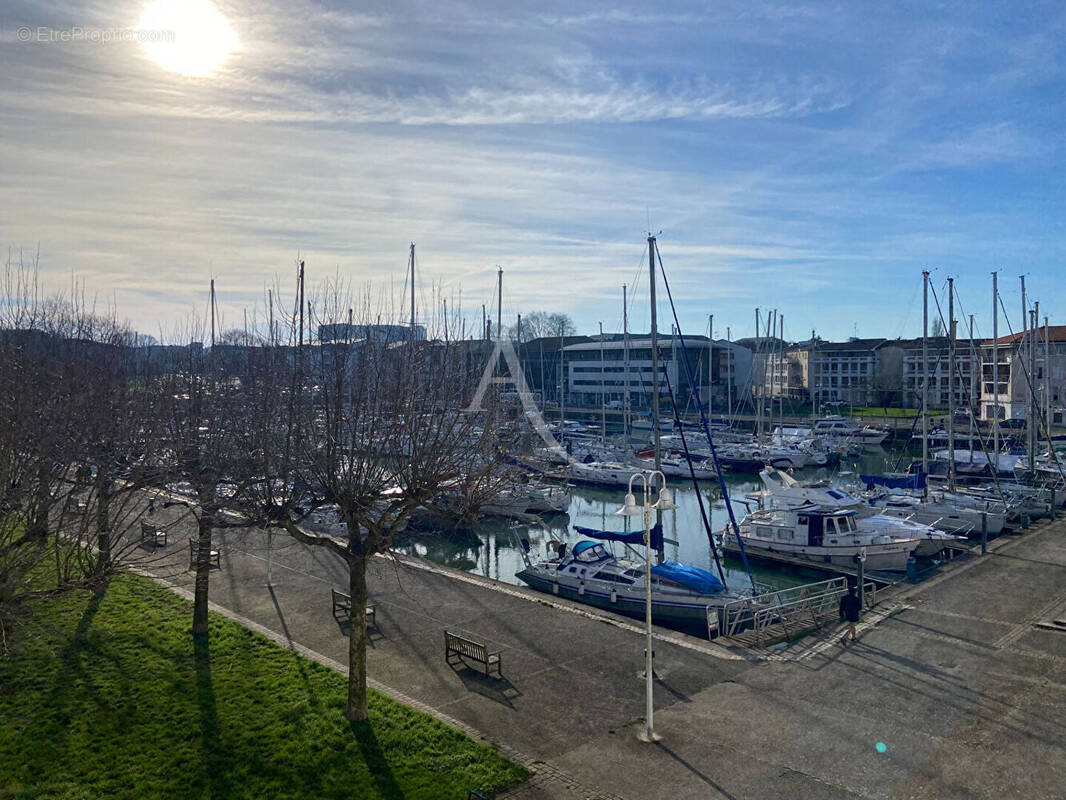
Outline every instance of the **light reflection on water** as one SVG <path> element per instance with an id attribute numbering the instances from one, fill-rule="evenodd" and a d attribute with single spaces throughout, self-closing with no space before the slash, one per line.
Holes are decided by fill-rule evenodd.
<path id="1" fill-rule="evenodd" d="M 520 583 L 515 575 L 523 566 L 518 538 L 529 539 L 534 556 L 544 555 L 546 542 L 552 537 L 572 543 L 582 538 L 571 529 L 573 525 L 620 531 L 633 530 L 641 524 L 639 517 L 624 517 L 616 514 L 624 499 L 625 489 L 604 489 L 588 487 L 572 487 L 569 514 L 545 517 L 542 524 L 532 525 L 501 519 L 488 519 L 457 529 L 407 534 L 397 540 L 395 550 L 422 557 L 437 563 L 510 583 Z M 716 572 L 710 545 L 702 521 L 696 494 L 690 483 L 674 480 L 670 483 L 678 509 L 664 513 L 664 535 L 678 543 L 665 546 L 665 557 Z M 905 468 L 909 460 L 904 456 L 896 468 L 900 449 L 887 450 L 879 447 L 866 450 L 859 459 L 848 460 L 836 469 L 803 470 L 796 476 L 805 480 L 827 479 L 838 485 L 855 483 L 858 472 L 873 473 Z M 782 587 L 821 579 L 816 574 L 752 564 L 752 571 L 756 581 Z M 748 509 L 740 502 L 746 494 L 762 487 L 757 476 L 728 475 L 727 485 L 734 513 L 739 523 Z M 728 513 L 716 484 L 702 484 L 701 488 L 713 531 L 719 532 L 729 524 Z M 728 585 L 739 588 L 747 586 L 747 578 L 740 561 L 730 558 L 723 561 Z M 624 545 L 612 543 L 616 555 L 626 555 Z"/>

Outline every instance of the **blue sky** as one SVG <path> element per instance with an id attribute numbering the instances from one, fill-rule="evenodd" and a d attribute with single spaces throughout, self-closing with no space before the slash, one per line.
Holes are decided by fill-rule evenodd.
<path id="1" fill-rule="evenodd" d="M 203 310 L 208 280 L 216 277 L 227 325 L 237 325 L 278 274 L 287 288 L 298 252 L 313 282 L 337 275 L 395 298 L 402 293 L 408 242 L 418 243 L 420 316 L 442 296 L 474 325 L 484 301 L 494 307 L 495 265 L 504 267 L 504 320 L 537 309 L 568 311 L 583 332 L 621 329 L 621 284 L 637 277 L 649 223 L 657 233 L 685 330 L 703 332 L 712 312 L 717 335 L 751 335 L 755 307 L 780 309 L 788 338 L 917 335 L 921 324 L 921 269 L 931 267 L 936 288 L 955 275 L 964 312 L 976 313 L 978 331 L 990 334 L 990 271 L 1000 269 L 1005 304 L 1018 325 L 1018 274 L 1053 322 L 1063 323 L 1065 235 L 1063 198 L 1066 7 L 1059 3 L 670 3 L 391 3 L 215 2 L 241 43 L 216 72 L 193 78 L 160 68 L 137 42 L 20 42 L 18 27 L 112 29 L 137 27 L 143 3 L 8 2 L 0 10 L 1 242 L 13 255 L 38 249 L 45 283 L 63 289 L 75 274 L 89 292 L 149 333 L 170 329 Z M 633 302 L 632 327 L 648 328 L 646 275 Z"/>

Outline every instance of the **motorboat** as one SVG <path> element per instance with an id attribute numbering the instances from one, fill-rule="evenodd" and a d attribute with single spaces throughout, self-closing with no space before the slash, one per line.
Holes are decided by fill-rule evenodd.
<path id="1" fill-rule="evenodd" d="M 813 437 L 825 440 L 846 443 L 855 443 L 872 446 L 881 444 L 889 437 L 889 431 L 869 426 L 860 427 L 851 420 L 837 415 L 832 415 L 815 420 L 811 428 L 811 433 Z"/>
<path id="2" fill-rule="evenodd" d="M 915 556 L 932 557 L 940 553 L 946 546 L 966 541 L 966 537 L 955 530 L 947 532 L 906 515 L 886 513 L 881 509 L 868 503 L 864 499 L 825 482 L 800 483 L 786 473 L 768 469 L 759 474 L 765 489 L 760 498 L 775 508 L 795 508 L 812 505 L 831 510 L 848 510 L 856 512 L 858 529 L 861 533 L 872 535 L 882 534 L 909 539 L 918 539 L 919 543 L 915 551 Z"/>
<path id="3" fill-rule="evenodd" d="M 775 508 L 751 512 L 739 523 L 739 535 L 747 552 L 778 553 L 810 561 L 852 568 L 859 557 L 863 558 L 867 569 L 876 571 L 905 572 L 908 560 L 922 542 L 916 538 L 860 529 L 856 510 L 828 509 L 810 504 L 793 508 Z"/>
<path id="4" fill-rule="evenodd" d="M 533 589 L 560 597 L 642 619 L 646 612 L 647 573 L 645 562 L 636 559 L 615 557 L 601 541 L 582 539 L 571 548 L 564 542 L 549 542 L 547 557 L 535 560 L 525 553 L 525 567 L 515 575 Z M 739 599 L 743 596 L 727 590 L 716 576 L 702 569 L 672 561 L 665 561 L 650 568 L 652 621 L 659 624 L 707 626 L 708 608 L 718 607 Z M 630 541 L 637 542 L 643 533 L 630 535 Z M 579 533 L 589 529 L 575 528 Z"/>

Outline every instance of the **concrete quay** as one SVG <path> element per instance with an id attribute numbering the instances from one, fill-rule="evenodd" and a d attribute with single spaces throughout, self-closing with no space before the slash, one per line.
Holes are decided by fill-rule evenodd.
<path id="1" fill-rule="evenodd" d="M 838 628 L 759 655 L 656 629 L 655 727 L 663 740 L 651 746 L 636 739 L 643 720 L 642 635 L 640 624 L 523 589 L 411 560 L 377 559 L 370 569 L 370 594 L 378 613 L 369 651 L 369 672 L 376 686 L 489 741 L 532 768 L 535 778 L 504 796 L 524 800 L 699 798 L 1063 798 L 1066 790 L 1066 634 L 1034 623 L 1066 616 L 1066 521 L 1040 523 L 1020 537 L 1003 537 L 984 557 L 974 555 L 921 585 L 901 587 L 861 624 L 859 644 L 842 647 Z M 271 588 L 266 585 L 267 535 L 260 530 L 217 531 L 222 567 L 211 576 L 211 594 L 215 609 L 343 671 L 347 646 L 345 630 L 331 615 L 329 588 L 345 586 L 345 567 L 333 554 L 273 535 Z M 458 631 L 502 650 L 503 682 L 445 664 L 442 630 Z M 139 567 L 184 592 L 193 588 L 186 539 L 194 526 L 179 521 L 167 549 L 145 554 Z M 156 512 L 166 522 L 177 509 Z"/>

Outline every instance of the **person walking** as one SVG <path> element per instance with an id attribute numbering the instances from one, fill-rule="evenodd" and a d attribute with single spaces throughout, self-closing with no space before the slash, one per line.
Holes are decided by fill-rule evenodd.
<path id="1" fill-rule="evenodd" d="M 856 626 L 860 619 L 861 613 L 861 602 L 856 593 L 856 586 L 850 585 L 846 595 L 842 597 L 839 606 L 839 616 L 841 621 L 847 620 L 848 628 L 841 640 L 841 645 L 846 646 L 849 638 L 852 642 L 857 641 Z"/>

